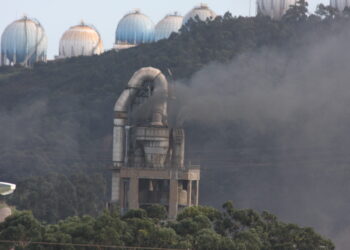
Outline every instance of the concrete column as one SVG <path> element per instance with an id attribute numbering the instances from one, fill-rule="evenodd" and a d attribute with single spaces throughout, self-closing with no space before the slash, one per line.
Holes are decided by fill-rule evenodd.
<path id="1" fill-rule="evenodd" d="M 126 207 L 125 200 L 126 196 L 125 198 L 125 179 L 123 179 L 121 180 L 120 189 L 119 197 L 120 201 L 120 208 L 123 215 L 124 212 Z"/>
<path id="2" fill-rule="evenodd" d="M 112 203 L 116 203 L 120 202 L 120 185 L 121 187 L 120 180 L 120 171 L 118 170 L 113 170 L 112 175 L 112 181 L 111 185 L 112 185 L 111 197 L 111 201 Z"/>
<path id="3" fill-rule="evenodd" d="M 138 209 L 139 207 L 139 179 L 135 177 L 131 178 L 130 179 L 130 184 L 129 199 L 129 203 L 130 209 Z"/>
<path id="4" fill-rule="evenodd" d="M 188 181 L 187 196 L 187 204 L 189 207 L 192 206 L 192 181 L 190 180 Z"/>
<path id="5" fill-rule="evenodd" d="M 169 218 L 172 219 L 176 219 L 178 208 L 178 180 L 176 179 L 171 179 L 170 182 L 170 186 L 169 203 Z"/>
<path id="6" fill-rule="evenodd" d="M 199 181 L 200 180 L 196 181 L 196 199 L 195 206 L 198 206 L 199 204 Z"/>

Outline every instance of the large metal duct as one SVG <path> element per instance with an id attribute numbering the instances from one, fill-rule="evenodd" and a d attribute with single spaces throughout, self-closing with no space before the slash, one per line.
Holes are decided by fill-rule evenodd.
<path id="1" fill-rule="evenodd" d="M 152 119 L 151 126 L 159 127 L 166 126 L 167 112 L 168 83 L 166 78 L 159 69 L 148 67 L 141 69 L 135 73 L 129 82 L 127 88 L 122 93 L 115 105 L 114 110 L 115 114 L 114 123 L 113 154 L 114 167 L 122 167 L 125 162 L 125 132 L 129 116 L 128 109 L 135 98 L 137 91 L 141 89 L 144 82 L 148 81 L 153 82 L 154 87 L 153 94 L 154 101 L 152 113 Z"/>

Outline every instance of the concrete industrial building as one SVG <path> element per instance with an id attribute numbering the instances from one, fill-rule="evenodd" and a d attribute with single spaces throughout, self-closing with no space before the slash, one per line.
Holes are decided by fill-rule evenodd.
<path id="1" fill-rule="evenodd" d="M 290 7 L 291 5 L 295 5 L 296 1 L 297 0 L 257 0 L 257 14 L 260 15 L 269 16 L 273 19 L 280 19 L 286 12 Z"/>
<path id="2" fill-rule="evenodd" d="M 130 209 L 145 208 L 153 204 L 160 204 L 165 206 L 168 211 L 169 218 L 174 219 L 180 209 L 186 207 L 198 205 L 200 173 L 199 167 L 185 166 L 185 134 L 182 128 L 168 128 L 167 115 L 169 91 L 168 81 L 160 70 L 150 67 L 141 69 L 135 73 L 129 82 L 127 87 L 122 93 L 115 105 L 114 110 L 113 161 L 111 198 L 112 204 L 119 204 L 123 213 Z"/>
<path id="3" fill-rule="evenodd" d="M 29 17 L 25 16 L 24 17 L 14 22 L 7 26 L 2 35 L 1 40 L 1 65 L 12 65 L 19 64 L 25 66 L 30 66 L 37 62 L 46 62 L 47 52 L 47 37 L 44 29 L 40 23 L 37 20 L 28 18 Z"/>

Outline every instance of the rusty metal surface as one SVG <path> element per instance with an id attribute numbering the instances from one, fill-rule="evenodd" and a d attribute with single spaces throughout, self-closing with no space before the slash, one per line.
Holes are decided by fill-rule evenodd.
<path id="1" fill-rule="evenodd" d="M 78 56 L 89 56 L 103 53 L 104 49 L 103 48 L 103 43 L 101 37 L 99 33 L 93 26 L 87 25 L 83 22 L 80 24 L 72 27 L 63 34 L 59 46 L 59 57 L 64 58 Z"/>

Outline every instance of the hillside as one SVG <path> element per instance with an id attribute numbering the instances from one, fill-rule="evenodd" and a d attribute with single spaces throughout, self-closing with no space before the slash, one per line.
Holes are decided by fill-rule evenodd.
<path id="1" fill-rule="evenodd" d="M 288 66 L 297 67 L 306 61 L 296 61 L 297 56 L 309 51 L 317 44 L 343 32 L 350 23 L 347 16 L 332 16 L 327 12 L 307 17 L 303 8 L 299 7 L 290 10 L 282 21 L 274 21 L 266 17 L 233 17 L 228 13 L 223 17 L 208 23 L 192 23 L 183 29 L 180 35 L 172 35 L 170 39 L 119 52 L 110 51 L 100 56 L 75 58 L 36 65 L 30 69 L 4 67 L 0 69 L 0 140 L 0 176 L 7 181 L 18 183 L 18 190 L 9 202 L 21 209 L 31 209 L 38 218 L 51 223 L 70 215 L 99 214 L 108 198 L 107 183 L 111 161 L 112 111 L 114 103 L 134 72 L 145 65 L 159 68 L 173 80 L 177 99 L 175 107 L 189 95 L 207 100 L 203 105 L 208 105 L 211 99 L 206 94 L 213 91 L 218 97 L 227 97 L 227 93 L 237 93 L 249 83 L 268 82 L 276 85 L 288 78 Z M 236 107 L 228 102 L 214 110 L 206 109 L 206 121 L 195 112 L 190 113 L 195 119 L 184 120 L 187 137 L 188 160 L 199 161 L 202 166 L 201 203 L 217 206 L 229 199 L 236 200 L 238 206 L 273 210 L 284 218 L 306 225 L 316 226 L 328 234 L 342 231 L 347 223 L 335 215 L 338 211 L 332 206 L 326 204 L 325 195 L 337 199 L 345 193 L 340 186 L 335 190 L 329 190 L 331 183 L 343 183 L 349 177 L 346 152 L 348 141 L 345 128 L 336 134 L 342 150 L 329 151 L 333 144 L 322 145 L 316 141 L 302 147 L 296 141 L 289 144 L 293 132 L 301 135 L 303 131 L 297 126 L 285 129 L 286 120 L 276 120 L 272 114 L 256 109 L 253 114 L 271 115 L 275 119 L 265 121 L 263 129 L 253 126 L 254 119 L 238 115 L 239 119 L 227 119 L 229 107 Z M 298 196 L 306 188 L 317 198 L 314 206 Z M 335 155 L 338 159 L 336 168 L 345 171 L 330 173 L 320 166 L 333 164 Z M 329 229 L 323 230 L 320 219 L 324 212 L 330 213 Z M 249 106 L 242 106 L 241 113 L 249 114 Z M 234 87 L 238 86 L 226 93 L 222 86 Z M 348 206 L 343 205 L 340 212 L 348 210 Z M 308 217 L 316 209 L 317 215 Z M 300 209 L 289 209 L 291 204 Z M 224 119 L 219 116 L 221 107 Z M 250 97 L 244 101 L 258 100 Z M 184 101 L 190 107 L 194 103 Z M 270 110 L 277 105 L 271 103 Z M 341 204 L 348 203 L 346 198 Z M 304 115 L 298 113 L 298 119 Z"/>
<path id="2" fill-rule="evenodd" d="M 0 82 L 0 99 L 2 132 L 0 136 L 3 146 L 0 166 L 1 176 L 9 181 L 17 182 L 22 181 L 26 183 L 25 187 L 37 185 L 37 176 L 44 176 L 52 173 L 70 175 L 77 172 L 92 173 L 108 173 L 111 162 L 112 110 L 114 103 L 134 72 L 145 65 L 159 68 L 166 73 L 170 70 L 174 79 L 188 79 L 206 64 L 215 61 L 227 62 L 240 52 L 261 47 L 269 41 L 259 33 L 263 21 L 273 37 L 281 25 L 266 18 L 233 18 L 228 14 L 223 18 L 209 24 L 202 23 L 192 24 L 191 31 L 183 30 L 182 35 L 175 35 L 168 40 L 164 40 L 154 44 L 145 45 L 118 53 L 111 51 L 100 56 L 75 58 L 36 65 L 33 69 L 13 68 L 2 68 Z M 61 185 L 56 177 L 51 185 Z M 20 184 L 18 194 L 29 191 L 21 190 Z"/>

